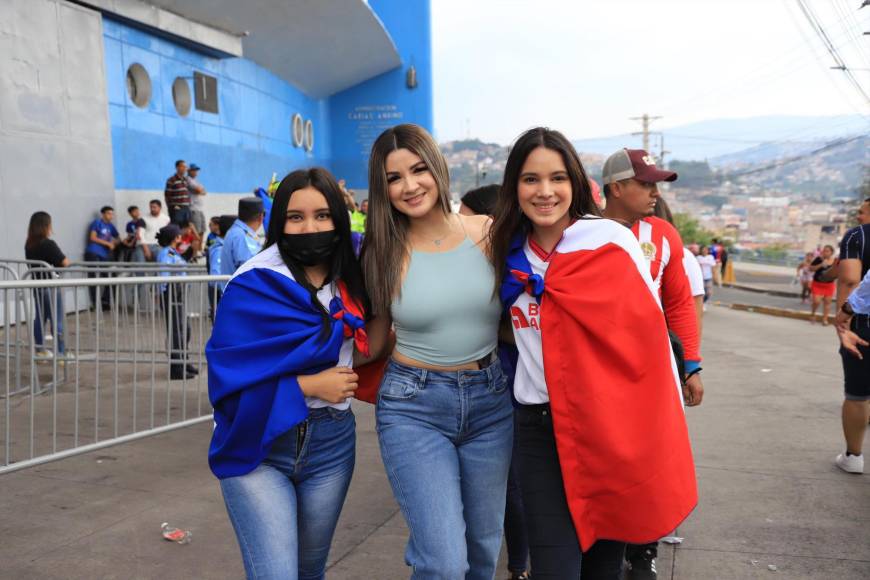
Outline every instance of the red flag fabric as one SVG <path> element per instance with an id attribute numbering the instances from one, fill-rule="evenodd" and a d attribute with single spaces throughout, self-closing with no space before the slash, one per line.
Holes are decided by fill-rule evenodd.
<path id="1" fill-rule="evenodd" d="M 552 410 L 557 446 L 569 508 L 584 552 L 601 538 L 640 544 L 654 541 L 674 530 L 697 505 L 697 490 L 693 460 L 682 403 L 680 386 L 661 307 L 640 248 L 630 231 L 607 220 L 582 220 L 568 228 L 555 254 L 551 257 L 540 307 L 544 373 Z"/>

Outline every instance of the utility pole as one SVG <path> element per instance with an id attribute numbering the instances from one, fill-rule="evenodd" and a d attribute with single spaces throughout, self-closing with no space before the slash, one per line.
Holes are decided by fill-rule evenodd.
<path id="1" fill-rule="evenodd" d="M 640 120 L 642 125 L 642 131 L 632 133 L 632 135 L 642 135 L 643 143 L 643 149 L 649 152 L 649 127 L 650 121 L 661 119 L 661 116 L 651 116 L 645 113 L 641 117 L 631 117 L 630 120 Z"/>
<path id="2" fill-rule="evenodd" d="M 660 141 L 660 157 L 659 159 L 662 169 L 666 168 L 665 158 L 666 154 L 671 152 L 665 149 L 664 140 L 664 133 L 659 133 Z"/>

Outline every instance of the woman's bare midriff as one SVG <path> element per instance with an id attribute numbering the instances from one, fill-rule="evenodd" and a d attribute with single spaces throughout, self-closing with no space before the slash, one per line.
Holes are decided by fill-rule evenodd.
<path id="1" fill-rule="evenodd" d="M 433 365 L 416 360 L 401 354 L 394 349 L 391 355 L 392 359 L 401 364 L 418 368 L 440 372 L 452 372 L 466 370 L 479 370 L 479 365 L 476 360 L 462 365 L 454 366 L 441 366 Z"/>

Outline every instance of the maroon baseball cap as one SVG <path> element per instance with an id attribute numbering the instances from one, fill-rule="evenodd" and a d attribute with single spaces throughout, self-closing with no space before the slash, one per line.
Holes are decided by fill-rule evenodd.
<path id="1" fill-rule="evenodd" d="M 623 149 L 611 155 L 605 162 L 603 168 L 603 184 L 607 184 L 631 178 L 648 183 L 655 183 L 663 181 L 671 182 L 676 180 L 678 176 L 675 172 L 661 170 L 657 168 L 654 157 L 644 150 L 638 149 Z"/>

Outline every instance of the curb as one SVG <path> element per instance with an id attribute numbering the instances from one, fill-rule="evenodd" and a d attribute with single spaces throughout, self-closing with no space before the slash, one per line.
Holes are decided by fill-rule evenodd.
<path id="1" fill-rule="evenodd" d="M 736 283 L 723 283 L 723 287 L 727 287 L 747 291 L 781 297 L 792 298 L 800 298 L 801 294 L 797 292 L 793 292 L 774 290 Z"/>
<path id="2" fill-rule="evenodd" d="M 783 308 L 734 303 L 730 305 L 731 309 L 749 312 L 753 312 L 775 316 L 809 321 L 813 318 L 809 312 Z"/>

